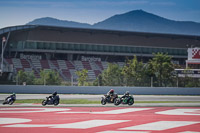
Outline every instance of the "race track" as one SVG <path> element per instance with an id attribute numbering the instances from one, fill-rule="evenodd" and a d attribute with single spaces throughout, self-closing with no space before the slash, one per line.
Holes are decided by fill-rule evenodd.
<path id="1" fill-rule="evenodd" d="M 182 95 L 134 95 L 135 100 L 140 101 L 199 101 L 200 103 L 200 96 L 196 96 Z M 96 100 L 101 100 L 101 97 L 104 95 L 89 95 L 69 94 L 59 94 L 60 98 L 63 99 L 79 99 Z M 18 100 L 19 99 L 43 99 L 52 94 L 16 94 Z M 0 100 L 4 100 L 9 94 L 0 94 Z"/>
<path id="2" fill-rule="evenodd" d="M 93 132 L 102 133 L 161 133 L 165 132 L 170 133 L 195 133 L 200 132 L 200 107 L 55 107 L 49 106 L 51 107 L 0 107 L 0 131 L 3 133 L 43 133 L 53 133 L 57 132 L 62 133 L 95 133 Z"/>
<path id="3" fill-rule="evenodd" d="M 198 96 L 186 96 L 162 95 L 134 95 L 135 102 L 136 101 L 147 101 L 147 103 L 139 103 L 136 102 L 133 106 L 137 107 L 156 106 L 161 106 L 166 107 L 164 106 L 186 107 L 195 107 L 195 106 L 199 107 L 200 105 L 200 97 Z M 88 106 L 86 107 L 95 106 L 102 107 L 102 105 L 100 103 L 101 97 L 104 95 L 86 95 L 68 94 L 59 94 L 60 98 L 65 100 L 80 99 L 85 99 L 90 100 L 99 101 L 99 104 L 64 104 L 60 103 L 58 106 L 64 107 L 73 106 Z M 17 94 L 17 100 L 24 99 L 44 99 L 50 95 L 51 94 Z M 13 103 L 15 104 L 11 106 L 36 106 L 40 107 L 42 105 L 40 104 L 21 104 Z M 2 105 L 3 100 L 10 94 L 0 94 L 0 107 L 6 105 Z M 175 103 L 154 103 L 152 102 L 148 103 L 150 101 L 172 101 Z M 106 107 L 113 107 L 116 105 L 111 104 L 107 104 Z M 188 102 L 183 102 L 185 101 L 190 101 Z M 119 105 L 122 106 L 123 108 L 123 105 Z M 179 102 L 174 102 L 177 101 Z M 42 100 L 41 101 L 42 103 Z M 126 105 L 125 106 L 126 108 Z"/>

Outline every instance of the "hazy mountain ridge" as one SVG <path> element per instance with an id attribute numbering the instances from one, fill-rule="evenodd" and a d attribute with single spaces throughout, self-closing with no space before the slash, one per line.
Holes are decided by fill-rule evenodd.
<path id="1" fill-rule="evenodd" d="M 68 27 L 78 27 L 83 28 L 81 27 L 86 28 L 90 28 L 91 26 L 90 24 L 84 23 L 75 22 L 73 21 L 61 20 L 49 17 L 46 17 L 42 18 L 36 19 L 26 24 L 31 25 L 48 25 L 53 26 Z"/>
<path id="2" fill-rule="evenodd" d="M 65 21 L 47 17 L 45 18 L 36 19 L 31 22 L 27 24 L 34 25 L 49 25 L 53 26 L 70 27 L 85 28 L 106 29 L 114 30 L 131 31 L 145 32 L 162 33 L 180 34 L 193 35 L 200 35 L 200 23 L 185 21 L 176 21 L 167 19 L 141 10 L 135 10 L 123 14 L 115 15 L 103 21 L 96 23 L 92 25 L 85 23 L 81 23 L 70 21 Z"/>

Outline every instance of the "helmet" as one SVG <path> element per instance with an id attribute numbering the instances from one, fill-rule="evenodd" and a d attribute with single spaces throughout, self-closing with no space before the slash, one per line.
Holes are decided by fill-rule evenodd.
<path id="1" fill-rule="evenodd" d="M 129 95 L 129 91 L 125 91 L 127 92 L 124 94 Z"/>
<path id="2" fill-rule="evenodd" d="M 114 89 L 112 89 L 111 88 L 110 93 L 114 93 Z"/>
<path id="3" fill-rule="evenodd" d="M 52 95 L 57 95 L 57 91 L 56 91 L 52 93 L 54 94 Z"/>
<path id="4" fill-rule="evenodd" d="M 14 92 L 12 95 L 16 95 Z"/>

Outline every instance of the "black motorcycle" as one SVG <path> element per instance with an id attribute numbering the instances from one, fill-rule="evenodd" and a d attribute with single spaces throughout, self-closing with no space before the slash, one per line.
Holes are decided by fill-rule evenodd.
<path id="1" fill-rule="evenodd" d="M 5 98 L 5 99 L 3 103 L 2 102 L 3 105 L 7 104 L 12 105 L 15 101 L 17 99 L 14 98 L 9 97 Z"/>
<path id="2" fill-rule="evenodd" d="M 54 98 L 50 96 L 51 97 L 46 97 L 46 100 L 43 100 L 42 103 L 43 106 L 48 105 L 52 105 L 57 106 L 59 103 L 60 99 L 58 95 L 54 97 Z"/>
<path id="3" fill-rule="evenodd" d="M 134 104 L 134 97 L 133 96 L 129 96 L 129 97 L 122 98 L 118 97 L 114 102 L 114 103 L 116 106 L 120 104 L 128 104 L 130 106 Z"/>
<path id="4" fill-rule="evenodd" d="M 102 105 L 105 105 L 107 103 L 114 103 L 115 101 L 118 97 L 118 96 L 119 95 L 115 94 L 112 96 L 104 95 L 104 97 L 102 97 L 101 102 Z"/>

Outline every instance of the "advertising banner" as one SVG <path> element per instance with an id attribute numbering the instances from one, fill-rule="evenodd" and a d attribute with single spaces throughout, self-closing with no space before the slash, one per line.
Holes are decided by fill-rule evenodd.
<path id="1" fill-rule="evenodd" d="M 200 48 L 188 48 L 188 60 L 200 60 Z"/>

